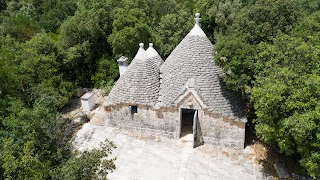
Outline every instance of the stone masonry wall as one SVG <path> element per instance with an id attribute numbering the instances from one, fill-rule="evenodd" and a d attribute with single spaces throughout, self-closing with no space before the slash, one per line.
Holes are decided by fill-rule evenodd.
<path id="1" fill-rule="evenodd" d="M 245 123 L 241 122 L 236 123 L 232 120 L 228 120 L 221 117 L 214 117 L 216 116 L 203 111 L 199 113 L 199 118 L 201 129 L 202 135 L 204 142 L 204 143 L 211 144 L 219 146 L 235 148 L 244 148 L 245 132 Z"/>
<path id="2" fill-rule="evenodd" d="M 181 108 L 194 109 L 198 110 L 198 116 L 200 128 L 202 137 L 205 144 L 209 144 L 226 147 L 239 148 L 244 148 L 245 134 L 245 122 L 240 122 L 222 117 L 220 113 L 214 113 L 210 112 L 205 109 L 203 109 L 198 101 L 192 93 L 188 93 L 177 105 Z"/>
<path id="3" fill-rule="evenodd" d="M 138 113 L 132 114 L 129 111 L 129 104 L 123 104 L 110 107 L 105 110 L 109 111 L 106 123 L 111 126 L 115 126 L 124 129 L 135 131 L 135 132 L 144 133 L 157 136 L 163 136 L 178 139 L 180 135 L 181 127 L 180 112 L 181 108 L 192 109 L 198 110 L 198 115 L 200 127 L 200 134 L 205 144 L 209 144 L 226 147 L 239 148 L 244 148 L 245 132 L 245 122 L 239 122 L 222 117 L 220 113 L 213 113 L 202 108 L 196 98 L 191 94 L 187 94 L 177 105 L 177 107 L 171 108 L 154 109 L 148 106 L 138 105 Z"/>
<path id="4" fill-rule="evenodd" d="M 179 121 L 178 116 L 176 112 L 172 110 L 166 109 L 155 110 L 148 106 L 138 105 L 138 112 L 133 114 L 129 113 L 129 105 L 127 104 L 120 105 L 114 106 L 108 109 L 109 113 L 107 118 L 106 116 L 106 123 L 112 126 L 115 126 L 123 129 L 132 130 L 137 132 L 144 133 L 157 136 L 163 136 L 171 138 L 177 138 L 178 134 L 177 133 L 177 129 Z"/>

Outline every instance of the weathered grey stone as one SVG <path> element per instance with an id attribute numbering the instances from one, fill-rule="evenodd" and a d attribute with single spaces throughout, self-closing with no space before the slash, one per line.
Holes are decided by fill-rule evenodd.
<path id="1" fill-rule="evenodd" d="M 289 175 L 284 163 L 274 163 L 274 167 L 280 179 L 281 178 L 289 178 Z"/>
<path id="2" fill-rule="evenodd" d="M 215 65 L 213 55 L 215 51 L 212 44 L 197 23 L 194 28 L 189 33 L 172 52 L 164 63 L 161 58 L 151 45 L 149 48 L 149 53 L 145 52 L 142 44 L 134 59 L 125 72 L 116 83 L 104 104 L 110 111 L 105 119 L 110 125 L 119 127 L 124 129 L 154 134 L 153 135 L 179 138 L 181 126 L 181 108 L 192 109 L 197 109 L 201 128 L 201 135 L 205 143 L 214 144 L 220 146 L 243 148 L 245 132 L 244 128 L 246 121 L 242 99 L 238 94 L 229 90 L 223 81 L 224 75 L 222 69 Z M 138 106 L 138 113 L 132 114 L 129 111 L 129 106 Z"/>

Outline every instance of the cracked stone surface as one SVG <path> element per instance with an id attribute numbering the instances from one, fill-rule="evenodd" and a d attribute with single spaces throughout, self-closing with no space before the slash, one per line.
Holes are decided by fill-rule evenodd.
<path id="1" fill-rule="evenodd" d="M 108 178 L 112 180 L 172 180 L 213 180 L 217 179 L 221 180 L 242 179 L 248 180 L 265 179 L 271 179 L 263 174 L 261 165 L 254 163 L 254 155 L 253 150 L 249 147 L 243 150 L 212 146 L 210 145 L 204 145 L 194 149 L 192 147 L 192 143 L 180 140 L 167 139 L 162 137 L 145 136 L 115 128 L 95 125 L 87 122 L 75 136 L 72 143 L 74 147 L 80 150 L 98 148 L 100 143 L 107 138 L 112 141 L 117 147 L 113 152 L 112 157 L 116 156 L 117 160 L 115 161 L 116 169 L 113 173 L 109 174 Z"/>

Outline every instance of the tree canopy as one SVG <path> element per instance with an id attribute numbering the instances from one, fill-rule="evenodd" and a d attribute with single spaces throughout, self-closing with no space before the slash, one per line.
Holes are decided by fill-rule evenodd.
<path id="1" fill-rule="evenodd" d="M 194 12 L 202 13 L 201 26 L 216 48 L 215 62 L 225 70 L 225 81 L 229 87 L 242 93 L 248 104 L 252 105 L 256 118 L 252 120 L 255 125 L 257 135 L 266 143 L 281 152 L 298 160 L 301 171 L 313 177 L 319 177 L 320 171 L 320 108 L 319 104 L 320 92 L 320 2 L 316 0 L 217 0 L 213 1 L 203 0 L 169 0 L 165 1 L 151 0 L 105 0 L 101 1 L 91 0 L 1 0 L 0 5 L 0 174 L 1 179 L 74 179 L 79 176 L 85 179 L 104 177 L 109 172 L 99 172 L 97 167 L 103 163 L 108 171 L 114 169 L 113 161 L 98 161 L 103 156 L 107 156 L 114 146 L 107 141 L 100 151 L 73 153 L 66 135 L 68 122 L 60 117 L 61 110 L 69 103 L 76 87 L 105 88 L 107 92 L 119 76 L 116 60 L 122 55 L 133 59 L 140 42 L 147 44 L 151 41 L 164 60 L 193 26 Z M 90 163 L 90 170 L 83 167 L 86 163 Z"/>
<path id="2" fill-rule="evenodd" d="M 308 174 L 313 177 L 319 177 L 320 171 L 320 163 L 319 159 L 320 145 L 319 92 L 320 68 L 319 34 L 320 20 L 318 3 L 314 1 L 307 2 L 296 0 L 273 0 L 261 1 L 257 0 L 239 10 L 238 17 L 225 30 L 216 34 L 217 42 L 216 46 L 217 51 L 216 62 L 223 67 L 226 73 L 226 82 L 232 88 L 245 92 L 254 108 L 257 118 L 253 120 L 257 135 L 265 142 L 286 155 L 293 157 L 299 161 L 300 171 Z"/>

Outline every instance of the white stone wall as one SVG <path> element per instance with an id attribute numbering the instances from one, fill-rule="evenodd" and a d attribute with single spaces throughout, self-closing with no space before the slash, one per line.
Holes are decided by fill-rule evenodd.
<path id="1" fill-rule="evenodd" d="M 221 117 L 214 117 L 216 116 L 203 111 L 198 114 L 200 115 L 199 119 L 204 143 L 227 147 L 238 148 L 244 148 L 245 132 L 245 123 L 243 122 L 236 122 L 233 120 L 228 120 Z"/>
<path id="2" fill-rule="evenodd" d="M 157 111 L 147 106 L 138 106 L 138 113 L 132 114 L 129 111 L 129 104 L 121 104 L 123 105 L 112 106 L 111 108 L 107 108 L 108 113 L 108 117 L 106 117 L 106 122 L 108 125 L 115 126 L 121 128 L 149 134 L 159 136 L 164 136 L 172 138 L 177 138 L 177 129 L 179 121 L 177 118 L 176 112 L 164 109 L 159 110 Z"/>
<path id="3" fill-rule="evenodd" d="M 226 147 L 239 148 L 244 148 L 245 132 L 245 123 L 224 118 L 218 113 L 213 113 L 202 108 L 196 98 L 191 94 L 189 94 L 178 103 L 177 107 L 154 109 L 148 106 L 138 105 L 138 113 L 132 115 L 129 111 L 129 104 L 123 104 L 105 108 L 109 112 L 105 122 L 109 125 L 125 129 L 157 136 L 166 136 L 166 137 L 178 139 L 180 135 L 181 124 L 180 115 L 181 108 L 194 109 L 198 110 L 198 114 L 200 125 L 201 133 L 204 143 L 209 144 Z"/>
<path id="4" fill-rule="evenodd" d="M 198 102 L 197 98 L 194 97 L 193 94 L 189 93 L 177 104 L 178 107 L 183 108 L 195 109 L 198 110 L 198 116 L 200 124 L 201 133 L 204 143 L 209 144 L 226 147 L 239 148 L 244 148 L 245 134 L 245 123 L 236 121 L 231 119 L 223 118 L 220 113 L 216 113 L 210 112 L 201 106 L 202 102 Z M 177 113 L 178 116 L 181 113 Z"/>

